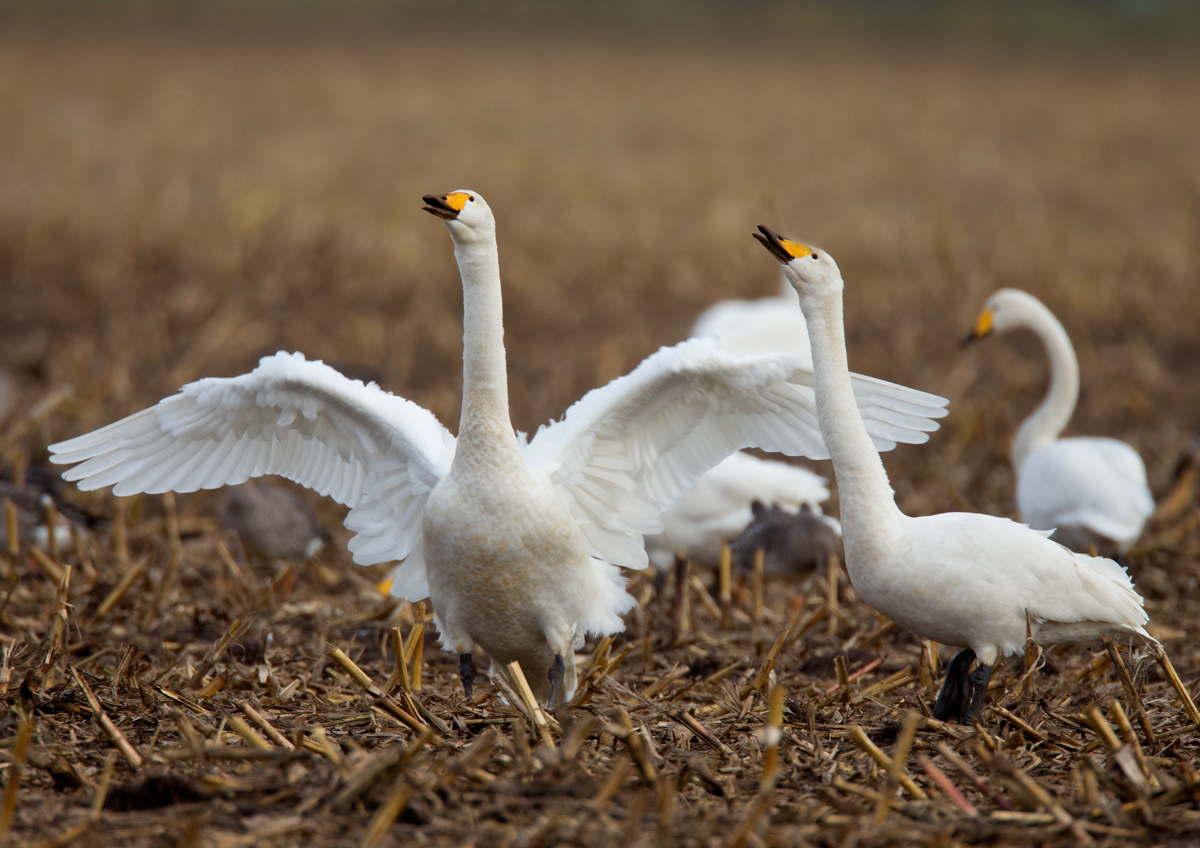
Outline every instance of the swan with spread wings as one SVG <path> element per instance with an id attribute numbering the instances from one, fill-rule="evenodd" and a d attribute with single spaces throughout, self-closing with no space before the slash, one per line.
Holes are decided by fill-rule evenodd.
<path id="1" fill-rule="evenodd" d="M 588 635 L 621 631 L 621 615 L 633 605 L 622 570 L 648 564 L 641 534 L 658 532 L 660 512 L 704 473 L 734 451 L 747 446 L 817 458 L 828 457 L 818 426 L 811 368 L 796 355 L 735 356 L 720 351 L 712 340 L 693 340 L 653 353 L 632 372 L 589 394 L 527 440 L 510 423 L 495 220 L 485 200 L 473 191 L 424 196 L 426 210 L 446 221 L 464 286 L 464 358 L 462 411 L 457 439 L 427 409 L 296 354 L 269 355 L 248 375 L 194 382 L 155 406 L 92 433 L 50 447 L 58 463 L 81 462 L 63 475 L 88 490 L 113 485 L 115 495 L 208 489 L 266 474 L 282 475 L 348 506 L 354 561 L 364 564 L 399 561 L 391 592 L 412 601 L 430 597 L 444 644 L 458 653 L 464 689 L 472 691 L 474 644 L 502 665 L 518 660 L 537 698 L 555 703 L 571 696 L 577 683 L 573 653 Z M 853 391 L 876 448 L 927 440 L 947 402 L 940 398 L 866 377 L 855 377 Z"/>

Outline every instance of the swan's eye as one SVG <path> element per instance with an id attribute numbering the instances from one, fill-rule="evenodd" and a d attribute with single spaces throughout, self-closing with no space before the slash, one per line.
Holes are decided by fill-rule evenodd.
<path id="1" fill-rule="evenodd" d="M 474 202 L 475 198 L 474 196 L 468 196 L 468 201 L 470 202 Z"/>
<path id="2" fill-rule="evenodd" d="M 818 259 L 818 254 L 816 254 L 815 252 L 811 254 L 811 258 L 814 260 Z"/>

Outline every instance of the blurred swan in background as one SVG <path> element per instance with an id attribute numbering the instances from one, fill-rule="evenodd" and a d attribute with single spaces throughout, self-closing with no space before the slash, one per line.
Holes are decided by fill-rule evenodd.
<path id="1" fill-rule="evenodd" d="M 1049 644 L 1098 640 L 1105 636 L 1127 635 L 1158 645 L 1144 628 L 1148 621 L 1143 602 L 1125 570 L 1111 560 L 1074 553 L 1047 538 L 1048 534 L 1002 518 L 963 512 L 912 518 L 899 511 L 884 468 L 855 405 L 847 361 L 842 301 L 843 281 L 835 262 L 826 252 L 800 244 L 760 227 L 757 237 L 779 261 L 798 293 L 810 330 L 821 431 L 832 457 L 838 485 L 847 571 L 859 596 L 877 611 L 924 638 L 965 649 L 949 664 L 946 679 L 933 711 L 934 717 L 970 723 L 981 713 L 996 658 L 1022 651 L 1028 633 L 1038 643 Z M 972 672 L 969 665 L 978 658 L 979 666 Z"/>
<path id="2" fill-rule="evenodd" d="M 359 564 L 403 561 L 394 571 L 393 594 L 413 601 L 430 597 L 444 644 L 459 653 L 463 685 L 469 696 L 475 671 L 470 653 L 476 644 L 500 665 L 518 660 L 536 697 L 554 703 L 570 697 L 576 686 L 574 653 L 587 635 L 621 631 L 621 615 L 633 605 L 620 567 L 639 569 L 648 564 L 641 534 L 660 531 L 660 513 L 708 469 L 739 448 L 753 446 L 789 454 L 828 455 L 819 435 L 811 372 L 795 354 L 731 357 L 709 340 L 691 340 L 648 356 L 632 373 L 588 394 L 530 440 L 514 432 L 510 422 L 495 220 L 486 202 L 473 191 L 424 196 L 425 209 L 446 222 L 464 287 L 463 400 L 457 440 L 427 410 L 297 354 L 266 356 L 254 371 L 236 378 L 199 380 L 159 404 L 92 433 L 50 447 L 57 463 L 83 462 L 63 475 L 88 490 L 113 485 L 115 495 L 211 488 L 277 473 L 352 507 L 344 524 L 357 534 L 348 545 Z M 888 449 L 898 441 L 923 442 L 945 411 L 945 399 L 859 376 L 853 386 L 877 448 Z"/>
<path id="3" fill-rule="evenodd" d="M 1136 541 L 1155 506 L 1141 457 L 1129 444 L 1110 438 L 1086 437 L 1058 438 L 1073 414 L 1079 393 L 1079 371 L 1077 359 L 1066 331 L 1049 309 L 1033 296 L 1019 290 L 1002 289 L 991 295 L 965 343 L 1016 329 L 1029 329 L 1040 338 L 1050 358 L 1050 386 L 1043 401 L 1019 428 L 1014 439 L 1011 457 L 1017 480 L 1017 504 L 1022 520 L 1034 529 L 1055 531 L 1051 538 L 1079 552 L 1123 553 Z"/>
<path id="4" fill-rule="evenodd" d="M 6 550 L 9 542 L 9 527 L 4 505 L 7 501 L 13 504 L 16 534 L 20 544 L 30 544 L 42 550 L 72 550 L 75 540 L 73 526 L 81 529 L 95 527 L 101 521 L 59 497 L 59 477 L 50 469 L 39 466 L 24 467 L 20 482 L 7 470 L 0 474 L 0 550 Z M 54 544 L 51 546 L 48 512 L 50 505 L 55 509 Z"/>
<path id="5" fill-rule="evenodd" d="M 731 299 L 718 302 L 702 313 L 693 326 L 691 338 L 715 337 L 721 349 L 730 353 L 748 355 L 772 352 L 786 351 L 805 357 L 807 366 L 811 368 L 812 359 L 806 321 L 795 292 L 786 277 L 781 275 L 779 296 L 751 300 Z"/>

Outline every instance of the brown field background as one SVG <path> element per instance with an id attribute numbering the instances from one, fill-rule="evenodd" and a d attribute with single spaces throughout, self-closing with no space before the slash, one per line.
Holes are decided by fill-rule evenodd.
<path id="1" fill-rule="evenodd" d="M 0 363 L 20 378 L 30 397 L 67 383 L 77 388 L 77 403 L 50 424 L 57 439 L 140 409 L 198 376 L 238 374 L 278 348 L 372 369 L 385 387 L 427 406 L 454 429 L 460 385 L 461 295 L 448 237 L 420 207 L 420 195 L 464 186 L 482 192 L 498 215 L 515 426 L 532 429 L 662 345 L 679 341 L 700 311 L 716 299 L 774 294 L 777 269 L 748 235 L 761 222 L 828 248 L 844 270 L 851 367 L 951 397 L 952 415 L 930 447 L 898 450 L 887 459 L 910 510 L 929 511 L 960 504 L 1003 510 L 1007 493 L 988 499 L 968 483 L 974 462 L 955 462 L 965 428 L 984 429 L 995 456 L 1044 387 L 1045 365 L 1034 342 L 1009 337 L 961 355 L 955 346 L 988 293 L 1001 286 L 1023 287 L 1043 299 L 1065 324 L 1079 352 L 1084 388 L 1071 431 L 1125 438 L 1143 453 L 1159 488 L 1185 439 L 1200 426 L 1200 339 L 1195 302 L 1200 261 L 1200 68 L 1179 58 L 1012 56 L 981 51 L 710 45 L 693 48 L 510 37 L 503 42 L 442 34 L 406 39 L 234 39 L 166 37 L 8 36 L 0 57 L 0 251 L 4 301 Z"/>
<path id="2" fill-rule="evenodd" d="M 1137 446 L 1160 495 L 1200 417 L 1200 63 L 1180 51 L 1051 51 L 812 38 L 664 40 L 418 32 L 251 35 L 16 27 L 0 34 L 0 361 L 18 390 L 3 427 L 15 428 L 39 399 L 66 385 L 75 393 L 14 448 L 32 462 L 45 461 L 45 446 L 143 408 L 197 377 L 238 375 L 278 348 L 375 373 L 383 387 L 429 407 L 454 431 L 461 387 L 461 289 L 445 227 L 420 209 L 421 194 L 471 187 L 485 196 L 498 217 L 514 425 L 531 431 L 589 390 L 631 369 L 655 348 L 681 340 L 701 309 L 722 298 L 773 295 L 778 266 L 749 236 L 759 222 L 824 247 L 836 257 L 845 277 L 848 344 L 853 369 L 949 396 L 951 415 L 927 446 L 900 448 L 884 457 L 903 509 L 915 514 L 962 508 L 1014 515 L 1007 441 L 1046 386 L 1045 357 L 1031 337 L 1002 337 L 962 353 L 956 346 L 989 292 L 1006 285 L 1042 298 L 1064 323 L 1079 353 L 1083 389 L 1070 434 L 1108 435 Z M 1188 681 L 1195 679 L 1195 557 L 1148 562 L 1137 579 Z M 210 495 L 180 498 L 184 515 L 211 515 Z M 30 609 L 52 610 L 53 585 L 31 590 Z M 353 569 L 342 546 L 323 558 L 337 569 Z M 180 585 L 185 606 L 206 584 L 196 578 Z M 109 512 L 112 500 L 96 494 L 80 501 Z M 40 835 L 36 821 L 17 813 L 25 836 Z M 357 844 L 350 825 L 328 844 Z M 323 505 L 331 528 L 341 513 Z M 439 669 L 452 692 L 453 667 Z"/>

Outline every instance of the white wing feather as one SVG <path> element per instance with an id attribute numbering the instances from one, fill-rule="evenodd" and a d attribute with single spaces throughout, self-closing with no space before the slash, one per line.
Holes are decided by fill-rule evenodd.
<path id="1" fill-rule="evenodd" d="M 200 379 L 148 409 L 96 431 L 49 447 L 56 463 L 82 462 L 62 475 L 87 490 L 113 485 L 115 494 L 188 492 L 240 483 L 268 473 L 283 476 L 353 508 L 345 523 L 359 534 L 349 543 L 359 562 L 377 562 L 421 553 L 420 520 L 426 495 L 449 470 L 456 441 L 430 412 L 407 400 L 348 378 L 319 361 L 307 362 L 302 354 L 279 353 L 263 358 L 255 370 L 239 377 Z M 388 555 L 378 560 L 371 555 L 385 547 Z"/>
<path id="2" fill-rule="evenodd" d="M 628 375 L 590 393 L 570 408 L 562 420 L 542 427 L 524 450 L 530 468 L 548 474 L 582 527 L 590 555 L 629 568 L 644 568 L 648 559 L 640 535 L 661 532 L 661 512 L 712 467 L 739 448 L 750 447 L 819 459 L 828 456 L 819 432 L 811 374 L 802 357 L 784 353 L 741 357 L 722 353 L 713 339 L 694 339 L 656 352 Z M 945 416 L 945 399 L 868 378 L 856 378 L 855 389 L 867 428 L 880 450 L 890 449 L 898 441 L 921 443 L 939 426 L 929 419 Z"/>

